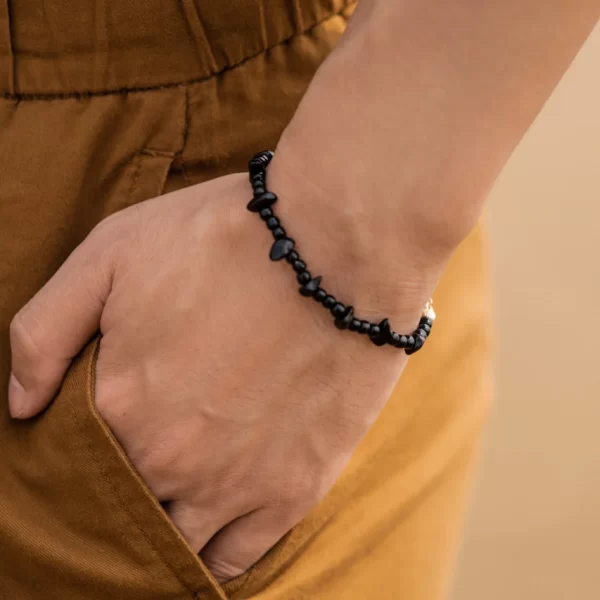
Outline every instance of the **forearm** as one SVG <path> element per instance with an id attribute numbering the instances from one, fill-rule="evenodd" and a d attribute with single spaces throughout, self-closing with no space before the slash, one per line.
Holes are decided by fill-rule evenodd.
<path id="1" fill-rule="evenodd" d="M 346 222 L 356 218 L 364 234 L 349 235 L 358 256 L 357 244 L 378 242 L 370 251 L 393 258 L 407 249 L 407 237 L 414 236 L 412 248 L 428 245 L 420 257 L 417 250 L 412 269 L 427 268 L 426 261 L 441 263 L 476 221 L 482 204 L 497 175 L 596 22 L 600 11 L 599 0 L 507 0 L 488 2 L 477 0 L 361 0 L 342 41 L 319 71 L 282 139 L 278 153 L 285 165 L 273 167 L 297 172 L 299 185 L 307 179 L 310 193 L 302 195 L 304 205 L 314 196 L 325 221 L 332 224 L 340 213 Z M 384 264 L 378 278 L 387 276 Z"/>

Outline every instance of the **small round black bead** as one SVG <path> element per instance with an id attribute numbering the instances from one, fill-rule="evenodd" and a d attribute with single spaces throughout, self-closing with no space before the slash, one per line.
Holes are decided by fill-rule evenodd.
<path id="1" fill-rule="evenodd" d="M 293 263 L 293 267 L 296 272 L 299 273 L 305 270 L 306 270 L 306 263 L 301 260 L 297 260 Z"/>
<path id="2" fill-rule="evenodd" d="M 403 348 L 407 347 L 408 341 L 408 339 L 406 335 L 401 335 L 400 338 L 398 345 L 398 347 Z"/>
<path id="3" fill-rule="evenodd" d="M 420 328 L 428 334 L 431 332 L 431 326 L 426 324 L 422 324 L 421 323 Z"/>
<path id="4" fill-rule="evenodd" d="M 377 325 L 373 325 L 369 322 L 367 321 L 363 321 L 361 322 L 360 333 L 363 334 L 373 334 L 375 335 L 379 333 L 379 328 Z"/>
<path id="5" fill-rule="evenodd" d="M 272 233 L 276 240 L 277 239 L 283 238 L 287 235 L 284 229 L 280 227 L 278 227 L 274 229 L 273 228 Z"/>
<path id="6" fill-rule="evenodd" d="M 299 259 L 299 256 L 297 252 L 293 251 L 291 251 L 286 257 L 286 259 L 288 263 L 292 264 L 297 260 Z"/>
<path id="7" fill-rule="evenodd" d="M 304 271 L 299 273 L 298 272 L 297 279 L 300 284 L 305 284 L 309 282 L 312 278 L 311 274 L 307 271 Z"/>
<path id="8" fill-rule="evenodd" d="M 328 309 L 331 309 L 337 302 L 336 298 L 335 297 L 331 295 L 327 295 L 322 302 L 324 307 Z"/>
<path id="9" fill-rule="evenodd" d="M 352 331 L 359 331 L 361 327 L 361 321 L 358 319 L 352 319 L 351 323 L 350 321 L 349 329 Z"/>
<path id="10" fill-rule="evenodd" d="M 327 296 L 327 293 L 321 288 L 320 288 L 315 292 L 314 297 L 318 302 L 322 302 Z"/>
<path id="11" fill-rule="evenodd" d="M 427 325 L 431 326 L 433 323 L 432 319 L 431 319 L 427 317 L 421 317 L 420 322 L 419 320 L 419 325 Z"/>
<path id="12" fill-rule="evenodd" d="M 346 312 L 346 308 L 343 304 L 338 302 L 330 309 L 332 314 L 335 318 L 338 318 L 344 316 Z"/>
<path id="13" fill-rule="evenodd" d="M 279 220 L 277 217 L 271 216 L 266 222 L 267 227 L 272 230 L 276 229 L 280 224 Z"/>
<path id="14" fill-rule="evenodd" d="M 262 219 L 266 221 L 269 219 L 273 216 L 273 211 L 269 208 L 265 208 L 261 210 L 259 214 L 261 218 Z"/>
<path id="15" fill-rule="evenodd" d="M 420 336 L 424 338 L 424 339 L 427 338 L 428 333 L 421 328 L 418 328 L 414 333 L 415 336 Z"/>
<path id="16" fill-rule="evenodd" d="M 254 195 L 257 196 L 264 194 L 266 190 L 265 189 L 265 188 L 260 185 L 258 185 L 254 187 Z"/>
<path id="17" fill-rule="evenodd" d="M 407 346 L 405 347 L 409 348 L 413 347 L 415 343 L 415 339 L 414 336 L 410 335 L 408 336 L 407 337 Z"/>
<path id="18" fill-rule="evenodd" d="M 393 331 L 391 338 L 391 342 L 394 346 L 398 346 L 400 342 L 400 336 L 398 333 L 394 332 Z"/>

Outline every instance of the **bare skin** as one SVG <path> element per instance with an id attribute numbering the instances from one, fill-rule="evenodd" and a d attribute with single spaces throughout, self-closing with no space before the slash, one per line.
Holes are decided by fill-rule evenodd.
<path id="1" fill-rule="evenodd" d="M 165 503 L 172 519 L 221 582 L 248 569 L 324 496 L 377 416 L 408 360 L 396 349 L 374 347 L 361 337 L 332 328 L 322 310 L 298 296 L 288 267 L 268 262 L 269 234 L 245 208 L 250 192 L 246 174 L 228 176 L 134 206 L 103 221 L 78 248 L 47 284 L 16 316 L 11 326 L 12 372 L 8 401 L 14 418 L 31 418 L 50 403 L 72 359 L 96 330 L 102 331 L 96 394 L 98 408 L 154 494 Z M 493 181 L 599 17 L 600 2 L 588 0 L 508 0 L 482 3 L 476 0 L 362 0 L 341 43 L 322 66 L 282 138 L 269 171 L 269 185 L 280 197 L 278 213 L 302 245 L 303 255 L 327 277 L 327 286 L 367 318 L 388 315 L 397 331 L 412 330 L 454 249 L 474 225 Z"/>

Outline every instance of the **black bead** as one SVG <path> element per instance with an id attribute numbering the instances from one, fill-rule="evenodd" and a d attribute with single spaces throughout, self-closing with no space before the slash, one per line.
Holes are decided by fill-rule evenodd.
<path id="1" fill-rule="evenodd" d="M 260 212 L 264 208 L 268 208 L 277 201 L 277 196 L 271 192 L 266 192 L 258 196 L 254 197 L 247 205 L 247 209 L 252 212 Z"/>
<path id="2" fill-rule="evenodd" d="M 297 252 L 293 251 L 291 251 L 286 257 L 287 262 L 291 264 L 292 264 L 297 260 L 299 259 L 299 256 Z"/>
<path id="3" fill-rule="evenodd" d="M 335 297 L 331 295 L 327 295 L 322 302 L 324 307 L 328 309 L 331 309 L 337 302 L 336 298 Z"/>
<path id="4" fill-rule="evenodd" d="M 372 341 L 376 346 L 381 346 L 392 341 L 392 331 L 390 327 L 388 319 L 384 319 L 379 323 L 378 328 L 379 330 L 377 334 L 374 333 L 372 327 L 370 336 Z"/>
<path id="5" fill-rule="evenodd" d="M 301 260 L 297 260 L 293 263 L 293 267 L 296 272 L 301 272 L 305 270 L 306 270 L 306 263 Z"/>
<path id="6" fill-rule="evenodd" d="M 425 337 L 424 337 L 420 335 L 416 335 L 415 338 L 414 346 L 410 348 L 405 350 L 406 354 L 409 355 L 413 354 L 419 350 L 424 345 L 425 341 Z"/>
<path id="7" fill-rule="evenodd" d="M 323 277 L 319 276 L 312 279 L 304 285 L 299 289 L 300 294 L 306 297 L 313 297 L 320 288 L 319 287 L 322 278 Z"/>
<path id="8" fill-rule="evenodd" d="M 287 238 L 283 237 L 275 241 L 271 249 L 270 254 L 270 258 L 272 261 L 276 261 L 280 260 L 285 257 L 288 253 L 292 251 L 294 247 L 294 240 Z"/>
<path id="9" fill-rule="evenodd" d="M 406 347 L 408 348 L 412 348 L 413 347 L 415 343 L 415 339 L 413 335 L 409 335 L 408 337 L 407 335 L 407 343 Z"/>
<path id="10" fill-rule="evenodd" d="M 419 325 L 426 325 L 431 326 L 433 323 L 432 319 L 431 319 L 427 317 L 421 317 L 420 322 L 419 320 Z"/>
<path id="11" fill-rule="evenodd" d="M 265 208 L 261 210 L 259 214 L 262 219 L 266 221 L 266 220 L 270 219 L 273 215 L 273 211 L 269 208 Z"/>
<path id="12" fill-rule="evenodd" d="M 392 336 L 391 342 L 393 345 L 397 347 L 399 345 L 400 341 L 400 336 L 398 333 L 394 332 L 393 332 L 391 338 Z"/>
<path id="13" fill-rule="evenodd" d="M 428 335 L 431 331 L 431 326 L 426 324 L 421 324 L 419 328 L 426 332 Z"/>
<path id="14" fill-rule="evenodd" d="M 299 273 L 298 272 L 297 279 L 300 284 L 306 284 L 310 281 L 312 277 L 309 271 L 304 271 Z"/>
<path id="15" fill-rule="evenodd" d="M 286 237 L 286 232 L 282 227 L 278 227 L 272 230 L 271 229 L 273 236 L 277 239 L 278 239 Z"/>
<path id="16" fill-rule="evenodd" d="M 403 348 L 407 347 L 408 341 L 408 339 L 406 335 L 401 335 L 400 338 L 398 345 L 398 347 Z"/>
<path id="17" fill-rule="evenodd" d="M 267 227 L 272 230 L 273 230 L 278 227 L 279 227 L 280 223 L 278 218 L 273 216 L 266 221 L 266 223 Z"/>
<path id="18" fill-rule="evenodd" d="M 256 174 L 251 176 L 250 179 L 252 183 L 252 185 L 258 185 L 260 182 L 261 186 L 264 181 L 264 173 L 258 173 Z"/>
<path id="19" fill-rule="evenodd" d="M 266 192 L 265 188 L 260 185 L 257 185 L 253 190 L 255 197 L 260 196 Z"/>
<path id="20" fill-rule="evenodd" d="M 366 321 L 362 321 L 361 324 L 360 329 L 360 333 L 363 334 L 372 334 L 379 333 L 379 327 L 376 325 L 372 325 L 370 322 Z"/>
<path id="21" fill-rule="evenodd" d="M 314 295 L 314 299 L 318 301 L 318 302 L 322 302 L 327 296 L 327 294 L 324 289 L 318 288 L 320 289 L 317 289 Z"/>
<path id="22" fill-rule="evenodd" d="M 249 172 L 251 176 L 258 175 L 264 173 L 266 165 L 263 161 L 253 159 L 249 164 Z"/>
<path id="23" fill-rule="evenodd" d="M 335 319 L 334 323 L 337 328 L 343 330 L 348 329 L 353 319 L 353 308 L 354 307 L 350 306 L 345 309 L 345 314 Z"/>
<path id="24" fill-rule="evenodd" d="M 358 319 L 353 318 L 348 326 L 349 330 L 354 331 L 359 331 L 361 326 L 361 321 Z"/>
<path id="25" fill-rule="evenodd" d="M 415 336 L 421 336 L 426 339 L 428 334 L 428 333 L 421 328 L 418 328 L 414 333 Z"/>
<path id="26" fill-rule="evenodd" d="M 340 318 L 344 316 L 346 312 L 346 308 L 343 304 L 338 302 L 330 309 L 332 314 L 335 318 Z"/>

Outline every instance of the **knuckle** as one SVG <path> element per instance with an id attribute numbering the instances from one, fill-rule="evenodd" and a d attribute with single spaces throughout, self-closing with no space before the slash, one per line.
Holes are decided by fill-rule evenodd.
<path id="1" fill-rule="evenodd" d="M 244 566 L 234 563 L 237 561 L 233 561 L 217 556 L 204 557 L 204 561 L 207 567 L 216 578 L 222 581 L 226 581 L 234 578 L 244 573 L 250 565 Z"/>
<path id="2" fill-rule="evenodd" d="M 36 327 L 33 320 L 29 317 L 29 305 L 25 305 L 13 318 L 9 327 L 9 334 L 11 346 L 13 350 L 17 350 L 19 354 L 31 359 L 38 357 L 42 354 L 40 347 L 40 334 L 35 330 L 40 328 Z"/>

